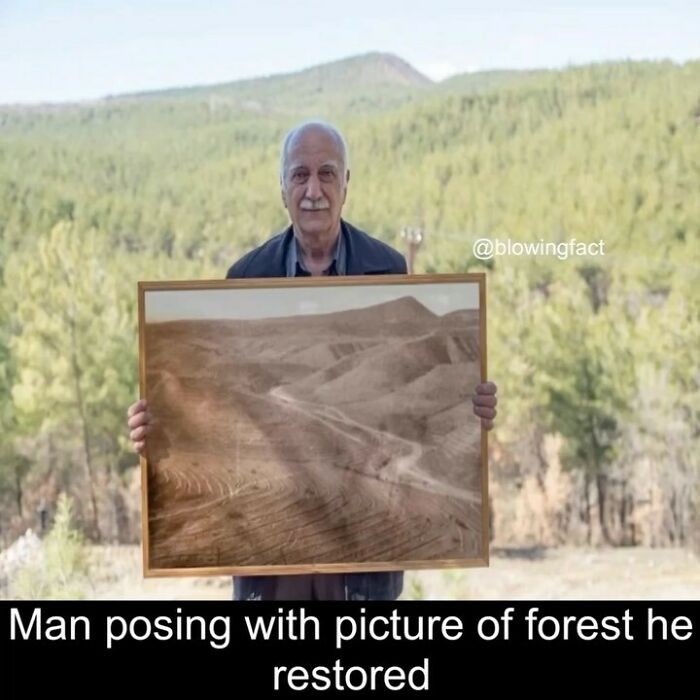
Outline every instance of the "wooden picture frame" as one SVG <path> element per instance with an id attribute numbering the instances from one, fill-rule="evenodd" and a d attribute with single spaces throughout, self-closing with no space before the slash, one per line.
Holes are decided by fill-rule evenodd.
<path id="1" fill-rule="evenodd" d="M 140 392 L 154 417 L 145 455 L 141 456 L 143 576 L 239 575 L 361 572 L 412 569 L 487 566 L 489 542 L 487 436 L 473 410 L 471 399 L 476 384 L 487 379 L 485 274 L 465 274 L 308 277 L 138 283 Z"/>

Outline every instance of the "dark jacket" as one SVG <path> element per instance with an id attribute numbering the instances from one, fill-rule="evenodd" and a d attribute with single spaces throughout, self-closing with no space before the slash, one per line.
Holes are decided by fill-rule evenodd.
<path id="1" fill-rule="evenodd" d="M 407 270 L 405 259 L 401 254 L 386 244 L 368 235 L 342 219 L 341 222 L 345 236 L 348 275 L 375 274 L 405 274 Z M 293 231 L 290 225 L 286 230 L 278 234 L 245 255 L 230 267 L 227 273 L 228 278 L 286 277 L 286 262 L 288 249 L 293 241 Z"/>
<path id="2" fill-rule="evenodd" d="M 386 244 L 372 237 L 341 219 L 346 249 L 347 275 L 376 274 L 405 274 L 407 270 L 406 261 L 402 255 Z M 257 278 L 286 276 L 286 263 L 288 250 L 293 241 L 293 230 L 291 225 L 285 230 L 245 255 L 228 269 L 227 278 Z M 345 575 L 346 598 L 352 600 L 394 600 L 399 596 L 403 587 L 403 571 L 355 573 Z M 264 576 L 234 577 L 234 596 L 237 600 L 258 598 L 264 590 L 269 590 L 270 577 Z"/>

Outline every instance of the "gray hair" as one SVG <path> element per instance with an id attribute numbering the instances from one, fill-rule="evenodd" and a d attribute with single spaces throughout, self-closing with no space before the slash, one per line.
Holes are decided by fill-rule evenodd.
<path id="1" fill-rule="evenodd" d="M 332 137 L 336 144 L 342 161 L 342 176 L 345 177 L 346 172 L 349 168 L 349 151 L 345 140 L 339 130 L 329 123 L 322 120 L 315 119 L 302 122 L 290 130 L 284 137 L 281 147 L 279 169 L 279 173 L 280 183 L 283 183 L 287 167 L 288 158 L 290 147 L 295 138 L 303 131 L 312 127 L 322 129 Z"/>

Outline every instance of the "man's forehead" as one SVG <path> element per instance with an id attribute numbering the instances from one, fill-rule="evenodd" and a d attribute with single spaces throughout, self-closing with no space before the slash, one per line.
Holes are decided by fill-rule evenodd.
<path id="1" fill-rule="evenodd" d="M 288 148 L 288 159 L 289 163 L 310 159 L 332 163 L 336 165 L 342 161 L 342 155 L 340 146 L 332 135 L 325 130 L 314 128 L 309 128 L 295 135 Z"/>
<path id="2" fill-rule="evenodd" d="M 332 167 L 336 169 L 340 168 L 340 158 L 332 158 L 320 159 L 316 158 L 312 155 L 305 155 L 295 156 L 293 153 L 288 162 L 288 170 L 294 170 L 300 168 L 319 167 L 317 168 L 328 167 Z"/>

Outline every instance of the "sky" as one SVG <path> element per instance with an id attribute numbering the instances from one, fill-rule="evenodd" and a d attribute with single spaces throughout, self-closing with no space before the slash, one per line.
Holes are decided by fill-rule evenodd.
<path id="1" fill-rule="evenodd" d="M 406 296 L 413 296 L 434 313 L 440 315 L 462 309 L 479 309 L 479 288 L 476 282 L 445 283 L 344 285 L 325 287 L 322 294 L 310 293 L 308 287 L 237 288 L 188 290 L 145 291 L 145 322 L 158 322 L 189 319 L 254 319 L 319 314 L 366 307 L 394 300 Z"/>
<path id="2" fill-rule="evenodd" d="M 459 73 L 498 68 L 541 68 L 622 59 L 671 59 L 679 62 L 700 58 L 700 0 L 611 1 L 495 0 L 474 3 L 470 0 L 355 0 L 351 2 L 259 0 L 0 0 L 0 103 L 63 102 L 169 87 L 208 84 L 299 70 L 314 65 L 372 51 L 396 53 L 435 81 Z"/>

